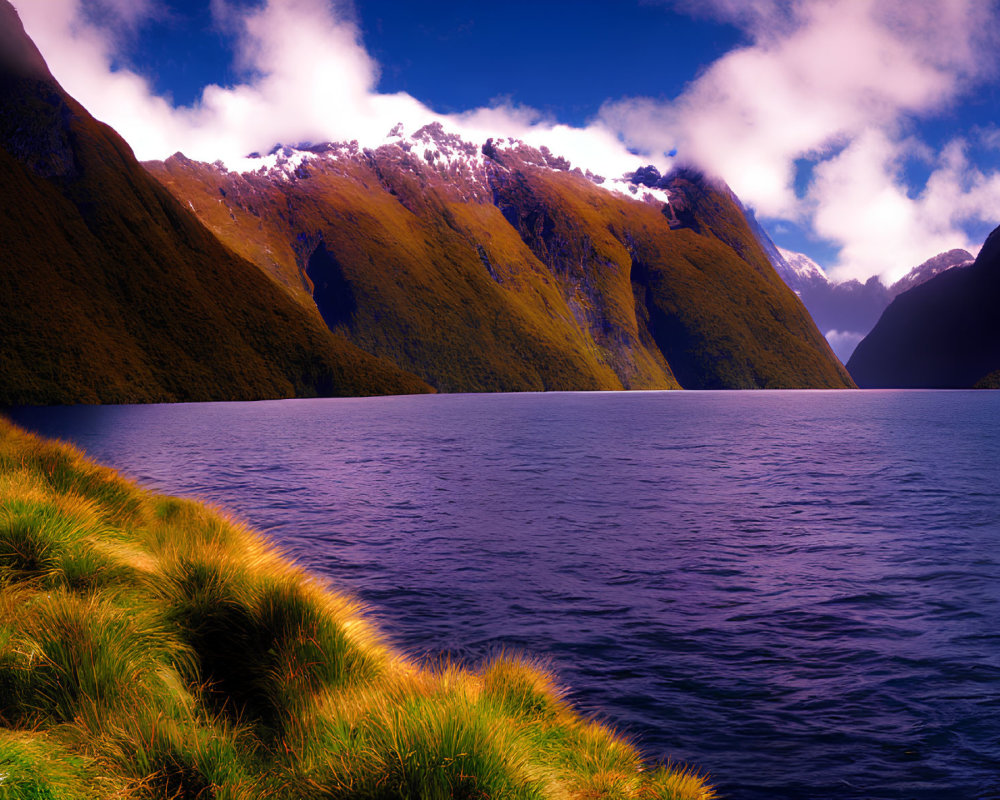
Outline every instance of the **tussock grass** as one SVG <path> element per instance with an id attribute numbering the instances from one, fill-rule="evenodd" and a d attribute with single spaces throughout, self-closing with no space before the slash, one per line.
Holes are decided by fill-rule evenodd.
<path id="1" fill-rule="evenodd" d="M 66 748 L 45 734 L 15 732 L 0 728 L 0 796 L 5 800 L 87 800 L 93 797 L 114 797 L 121 786 L 112 778 L 95 777 L 92 761 Z"/>
<path id="2" fill-rule="evenodd" d="M 291 563 L 257 534 L 201 504 L 147 493 L 65 445 L 42 441 L 0 419 L 0 799 L 49 800 L 157 798 L 211 800 L 507 798 L 526 800 L 601 798 L 695 800 L 713 797 L 705 780 L 681 768 L 647 767 L 632 744 L 605 725 L 576 714 L 545 665 L 505 653 L 474 670 L 453 664 L 418 665 L 389 649 L 357 604 Z"/>

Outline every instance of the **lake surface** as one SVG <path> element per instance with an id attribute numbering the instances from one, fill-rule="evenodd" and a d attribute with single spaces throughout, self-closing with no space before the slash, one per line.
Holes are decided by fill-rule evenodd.
<path id="1" fill-rule="evenodd" d="M 724 797 L 753 800 L 847 798 L 963 800 L 1000 797 L 1000 392 L 677 392 L 523 395 L 466 395 L 246 403 L 16 410 L 13 419 L 33 429 L 78 443 L 93 456 L 162 491 L 203 498 L 227 507 L 273 537 L 302 562 L 361 596 L 399 647 L 418 656 L 452 655 L 472 663 L 505 648 L 547 657 L 579 706 L 630 732 L 650 758 L 686 761 L 707 770 Z"/>

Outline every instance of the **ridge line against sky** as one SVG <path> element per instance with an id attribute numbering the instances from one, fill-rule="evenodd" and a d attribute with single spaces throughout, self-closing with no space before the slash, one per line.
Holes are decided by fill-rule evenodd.
<path id="1" fill-rule="evenodd" d="M 565 2 L 511 0 L 503 9 L 513 16 L 523 10 L 522 40 L 516 28 L 503 28 L 506 62 L 495 65 L 511 81 L 509 90 L 483 97 L 479 105 L 443 114 L 430 107 L 449 107 L 446 81 L 433 87 L 434 100 L 395 89 L 422 59 L 435 59 L 456 75 L 463 64 L 450 64 L 447 42 L 428 53 L 425 38 L 379 39 L 379 28 L 393 21 L 392 4 L 381 0 L 209 0 L 12 0 L 33 39 L 66 90 L 125 137 L 140 159 L 162 159 L 179 150 L 196 160 L 232 162 L 280 143 L 355 139 L 377 145 L 398 121 L 411 133 L 426 122 L 440 121 L 473 141 L 511 135 L 569 158 L 574 165 L 614 178 L 646 162 L 668 169 L 671 152 L 724 178 L 783 247 L 808 253 L 836 279 L 882 277 L 888 284 L 938 252 L 960 247 L 975 252 L 1000 218 L 1000 132 L 996 118 L 1000 16 L 994 0 L 582 0 L 569 11 Z M 544 46 L 574 64 L 573 42 L 558 39 L 563 26 L 578 35 L 591 23 L 595 42 L 609 26 L 610 15 L 656 36 L 656 20 L 662 20 L 664 42 L 675 29 L 707 43 L 682 58 L 647 45 L 633 51 L 621 40 L 583 52 L 594 78 L 593 112 L 585 120 L 562 118 L 558 104 L 540 111 L 517 102 L 525 82 L 540 76 L 517 68 Z M 142 61 L 146 42 L 188 23 L 210 31 L 228 64 L 221 86 L 206 77 L 201 95 L 190 105 L 175 105 L 153 86 L 170 87 L 171 72 Z M 477 4 L 437 1 L 406 5 L 426 13 L 428 26 L 468 18 L 466 34 L 483 49 L 495 44 L 479 37 L 499 28 L 497 17 L 477 27 Z M 530 25 L 544 18 L 550 28 L 543 42 Z M 575 14 L 572 24 L 558 26 L 559 9 Z M 195 63 L 180 50 L 173 63 Z M 588 72 L 575 77 L 587 88 Z"/>

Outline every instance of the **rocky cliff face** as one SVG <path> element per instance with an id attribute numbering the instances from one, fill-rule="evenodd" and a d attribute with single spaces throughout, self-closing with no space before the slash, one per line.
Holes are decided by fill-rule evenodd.
<path id="1" fill-rule="evenodd" d="M 990 236 L 973 264 L 949 268 L 926 281 L 899 294 L 888 307 L 871 332 L 858 346 L 847 366 L 859 386 L 866 388 L 963 388 L 1000 385 L 997 378 L 1000 367 L 1000 268 L 1000 231 L 999 227 Z"/>
<path id="2" fill-rule="evenodd" d="M 133 402 L 253 398 L 430 390 L 424 383 L 329 332 L 317 313 L 276 288 L 256 267 L 222 246 L 202 224 L 142 169 L 123 140 L 109 128 L 97 122 L 54 81 L 9 3 L 0 0 L 0 230 L 4 246 L 0 255 L 0 364 L 0 405 L 88 402 Z"/>
<path id="3" fill-rule="evenodd" d="M 581 173 L 556 155 L 510 140 L 469 143 L 434 124 L 407 136 L 397 127 L 383 146 L 363 151 L 354 144 L 284 147 L 245 163 L 238 172 L 180 157 L 145 165 L 183 204 L 188 204 L 224 243 L 259 266 L 288 296 L 304 306 L 317 306 L 331 328 L 371 353 L 384 356 L 446 391 L 651 388 L 838 387 L 852 384 L 798 300 L 773 271 L 730 191 L 691 170 L 664 176 L 645 168 L 621 181 Z"/>

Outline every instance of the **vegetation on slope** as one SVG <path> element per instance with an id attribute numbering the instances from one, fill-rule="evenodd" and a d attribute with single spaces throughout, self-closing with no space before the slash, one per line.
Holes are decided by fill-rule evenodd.
<path id="1" fill-rule="evenodd" d="M 661 205 L 611 193 L 563 165 L 552 169 L 542 154 L 525 147 L 501 151 L 489 147 L 485 166 L 444 165 L 405 146 L 388 145 L 369 152 L 335 144 L 296 170 L 291 179 L 267 174 L 239 175 L 178 156 L 145 166 L 180 200 L 191 203 L 203 221 L 226 244 L 256 264 L 298 302 L 317 301 L 328 325 L 367 351 L 386 357 L 444 391 L 570 389 L 843 387 L 853 385 L 799 301 L 774 272 L 729 191 L 692 172 L 677 172 L 670 187 L 687 229 L 679 230 Z M 452 147 L 478 149 L 428 126 L 428 148 L 437 140 Z"/>
<path id="2" fill-rule="evenodd" d="M 0 317 L 0 405 L 87 402 L 134 402 L 427 392 L 426 384 L 330 333 L 317 313 L 292 301 L 249 263 L 229 251 L 187 210 L 142 169 L 123 140 L 109 128 L 97 122 L 55 83 L 8 2 L 0 0 L 5 56 L 0 62 L 0 282 L 3 311 Z"/>
<path id="3" fill-rule="evenodd" d="M 311 303 L 315 284 L 332 279 L 351 300 L 333 307 L 315 295 L 329 327 L 367 351 L 389 359 L 443 391 L 504 391 L 624 388 L 592 334 L 579 326 L 559 286 L 492 204 L 462 201 L 451 186 L 400 152 L 386 152 L 376 162 L 348 159 L 326 169 L 313 167 L 308 178 L 294 184 L 261 176 L 226 175 L 209 166 L 174 157 L 162 165 L 146 165 L 179 198 L 188 198 L 210 229 L 238 253 L 250 259 L 300 301 Z M 641 387 L 674 386 L 663 366 L 652 374 L 638 377 Z"/>
<path id="4" fill-rule="evenodd" d="M 501 657 L 473 671 L 450 664 L 422 667 L 389 650 L 353 602 L 290 563 L 255 533 L 197 503 L 148 493 L 69 447 L 41 440 L 0 419 L 0 796 L 8 800 L 99 798 L 420 798 L 711 798 L 705 782 L 683 770 L 645 767 L 634 748 L 604 725 L 579 717 L 562 698 L 550 674 L 523 658 Z"/>
<path id="5" fill-rule="evenodd" d="M 695 171 L 678 170 L 668 178 L 672 205 L 686 227 L 673 229 L 659 204 L 640 202 L 610 194 L 574 173 L 521 167 L 525 178 L 515 190 L 505 186 L 498 194 L 525 237 L 559 275 L 584 267 L 578 282 L 602 298 L 604 321 L 615 331 L 631 313 L 684 389 L 784 388 L 844 388 L 853 384 L 795 295 L 774 271 L 728 190 Z M 541 225 L 533 220 L 543 213 Z"/>

